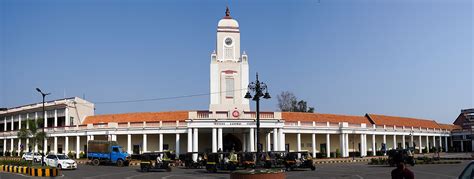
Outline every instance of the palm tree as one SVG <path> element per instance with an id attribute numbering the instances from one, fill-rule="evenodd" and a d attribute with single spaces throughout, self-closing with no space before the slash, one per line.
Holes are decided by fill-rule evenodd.
<path id="1" fill-rule="evenodd" d="M 32 119 L 27 119 L 25 124 L 23 124 L 22 128 L 18 131 L 17 135 L 20 140 L 26 139 L 30 139 L 30 140 L 33 144 L 33 146 L 36 146 L 38 142 L 43 141 L 46 137 L 46 133 L 41 131 L 38 131 L 38 126 L 42 126 L 43 120 L 44 119 L 40 118 L 36 120 L 36 121 Z M 26 127 L 26 123 L 28 123 L 28 130 Z"/>

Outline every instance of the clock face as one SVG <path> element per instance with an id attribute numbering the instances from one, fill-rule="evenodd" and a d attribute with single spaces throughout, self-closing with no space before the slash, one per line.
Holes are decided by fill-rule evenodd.
<path id="1" fill-rule="evenodd" d="M 226 38 L 225 40 L 225 44 L 228 46 L 232 45 L 232 39 L 230 38 Z"/>

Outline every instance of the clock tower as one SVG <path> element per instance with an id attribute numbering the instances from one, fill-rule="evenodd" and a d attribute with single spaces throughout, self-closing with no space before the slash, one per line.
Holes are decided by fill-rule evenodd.
<path id="1" fill-rule="evenodd" d="M 216 50 L 211 54 L 210 77 L 210 111 L 227 111 L 234 118 L 239 118 L 243 111 L 250 111 L 249 100 L 244 98 L 249 80 L 248 56 L 244 52 L 240 54 L 240 34 L 238 22 L 230 16 L 230 11 L 227 6 L 225 16 L 218 22 L 217 33 Z"/>

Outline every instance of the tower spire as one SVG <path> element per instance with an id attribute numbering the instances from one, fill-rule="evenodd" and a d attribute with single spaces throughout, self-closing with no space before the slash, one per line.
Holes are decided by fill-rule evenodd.
<path id="1" fill-rule="evenodd" d="M 230 15 L 230 11 L 229 6 L 226 6 L 226 8 L 225 17 L 223 18 L 228 19 L 232 19 L 232 17 Z"/>

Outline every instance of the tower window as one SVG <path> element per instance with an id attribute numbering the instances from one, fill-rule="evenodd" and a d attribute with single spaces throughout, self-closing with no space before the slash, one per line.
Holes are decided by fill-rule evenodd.
<path id="1" fill-rule="evenodd" d="M 225 59 L 233 59 L 234 55 L 233 54 L 233 48 L 231 47 L 226 47 L 225 50 Z"/>
<path id="2" fill-rule="evenodd" d="M 234 78 L 226 78 L 226 98 L 233 98 L 234 96 Z"/>

